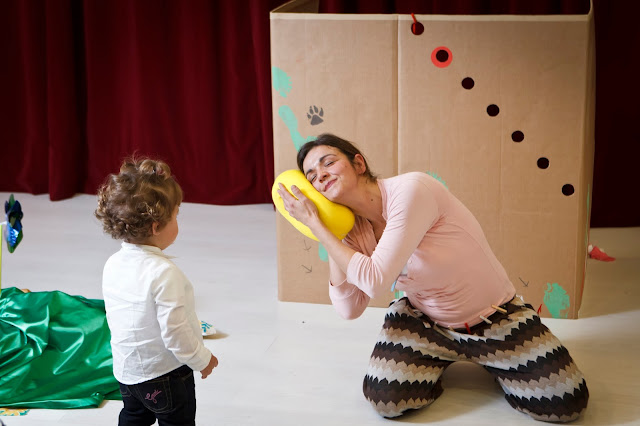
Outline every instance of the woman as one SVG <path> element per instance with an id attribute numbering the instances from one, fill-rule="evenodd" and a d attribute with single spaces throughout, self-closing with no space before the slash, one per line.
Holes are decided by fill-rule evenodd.
<path id="1" fill-rule="evenodd" d="M 324 246 L 329 254 L 330 276 L 329 292 L 333 305 L 343 318 L 352 319 L 360 316 L 371 298 L 395 289 L 406 292 L 406 297 L 393 301 L 388 309 L 383 327 L 373 351 L 363 386 L 365 396 L 383 417 L 396 417 L 411 409 L 417 409 L 429 405 L 442 393 L 440 378 L 447 366 L 462 359 L 480 364 L 496 378 L 505 392 L 506 399 L 516 409 L 544 421 L 570 421 L 578 418 L 587 406 L 588 391 L 582 374 L 558 339 L 543 325 L 535 311 L 515 296 L 515 290 L 504 269 L 491 250 L 479 224 L 471 212 L 438 181 L 424 173 L 415 172 L 379 180 L 371 172 L 363 155 L 351 143 L 331 134 L 324 134 L 302 147 L 298 153 L 298 166 L 315 188 L 329 200 L 349 207 L 356 216 L 355 226 L 343 241 L 336 238 L 320 220 L 315 205 L 294 186 L 290 194 L 282 184 L 279 191 L 288 213 L 308 227 Z"/>

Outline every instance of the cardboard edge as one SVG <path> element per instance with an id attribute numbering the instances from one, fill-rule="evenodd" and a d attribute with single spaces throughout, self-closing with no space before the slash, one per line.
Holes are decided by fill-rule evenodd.
<path id="1" fill-rule="evenodd" d="M 574 305 L 575 303 L 575 318 L 580 318 L 579 313 L 584 292 L 584 287 L 586 279 L 586 264 L 588 256 L 588 245 L 590 241 L 590 229 L 593 183 L 593 165 L 595 153 L 595 108 L 596 98 L 595 83 L 596 75 L 595 27 L 593 16 L 593 3 L 591 0 L 591 8 L 588 17 L 587 27 L 588 35 L 586 58 L 587 79 L 585 88 L 586 100 L 584 115 L 583 139 L 585 143 L 583 147 L 581 177 L 582 183 L 585 193 L 580 202 L 588 204 L 584 211 L 586 227 L 586 241 L 581 232 L 577 241 L 577 246 L 583 248 L 580 252 L 582 264 L 578 266 L 581 270 L 576 271 L 579 279 L 576 283 Z"/>
<path id="2" fill-rule="evenodd" d="M 457 21 L 455 22 L 472 21 L 478 22 L 491 21 L 528 22 L 585 22 L 591 19 L 591 9 L 589 14 L 579 15 L 560 14 L 552 15 L 415 15 L 417 20 L 430 21 Z M 397 16 L 399 20 L 406 21 L 411 21 L 414 19 L 409 15 L 402 14 Z"/>
<path id="3" fill-rule="evenodd" d="M 312 20 L 343 21 L 360 21 L 364 20 L 369 21 L 378 21 L 383 20 L 394 21 L 398 20 L 398 15 L 392 14 L 337 14 L 303 13 L 305 12 L 297 13 L 276 13 L 273 10 L 270 14 L 270 20 L 307 20 L 314 19 Z"/>
<path id="4" fill-rule="evenodd" d="M 278 7 L 270 12 L 270 19 L 287 19 L 300 20 L 309 19 L 310 15 L 314 15 L 314 19 L 323 20 L 342 20 L 346 21 L 361 20 L 387 20 L 412 21 L 413 17 L 408 14 L 345 14 L 319 13 L 319 0 L 293 0 Z M 490 21 L 525 22 L 586 22 L 593 19 L 593 0 L 591 0 L 589 14 L 571 15 L 566 14 L 542 15 L 443 15 L 437 14 L 429 15 L 421 14 L 415 15 L 417 20 L 428 21 L 454 21 L 458 22 L 473 21 L 477 22 Z"/>
<path id="5" fill-rule="evenodd" d="M 418 21 L 431 22 L 445 21 L 464 22 L 587 22 L 590 18 L 590 14 L 586 15 L 415 15 Z M 414 20 L 410 15 L 390 14 L 331 14 L 319 13 L 311 11 L 283 11 L 276 9 L 270 12 L 270 19 L 274 20 L 303 20 L 312 18 L 318 20 L 345 21 L 370 20 L 387 20 L 410 21 Z"/>

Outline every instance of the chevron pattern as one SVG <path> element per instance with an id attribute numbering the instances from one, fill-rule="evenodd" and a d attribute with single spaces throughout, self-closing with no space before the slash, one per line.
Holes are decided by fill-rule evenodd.
<path id="1" fill-rule="evenodd" d="M 450 364 L 456 361 L 469 361 L 481 365 L 494 376 L 505 392 L 505 397 L 512 407 L 538 420 L 554 422 L 567 422 L 578 418 L 585 410 L 589 395 L 584 378 L 566 349 L 541 321 L 534 309 L 517 298 L 502 306 L 507 313 L 496 312 L 490 318 L 491 324 L 483 322 L 471 328 L 470 334 L 466 330 L 451 330 L 437 325 L 423 313 L 413 308 L 406 297 L 393 302 L 388 309 L 383 327 L 373 351 L 363 385 L 363 393 L 379 414 L 385 417 L 399 417 L 408 410 L 419 409 L 429 405 L 443 393 L 440 376 Z"/>

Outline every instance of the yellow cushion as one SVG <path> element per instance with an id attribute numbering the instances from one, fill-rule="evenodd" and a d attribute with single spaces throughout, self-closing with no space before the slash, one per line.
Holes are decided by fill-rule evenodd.
<path id="1" fill-rule="evenodd" d="M 298 230 L 306 236 L 317 241 L 318 240 L 307 226 L 290 216 L 284 207 L 284 203 L 277 191 L 281 182 L 291 193 L 291 185 L 297 186 L 306 197 L 313 201 L 317 208 L 319 213 L 319 218 L 336 237 L 341 240 L 346 236 L 353 227 L 355 222 L 355 217 L 352 211 L 348 208 L 344 206 L 330 201 L 314 188 L 301 171 L 293 169 L 282 173 L 276 178 L 272 188 L 272 199 L 278 211 Z"/>

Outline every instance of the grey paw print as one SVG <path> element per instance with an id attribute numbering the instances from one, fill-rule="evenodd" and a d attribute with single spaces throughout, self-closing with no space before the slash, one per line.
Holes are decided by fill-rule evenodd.
<path id="1" fill-rule="evenodd" d="M 311 125 L 316 125 L 322 123 L 324 120 L 320 117 L 323 117 L 323 109 L 321 108 L 319 109 L 315 106 L 310 106 L 309 111 L 309 113 L 306 113 Z"/>

